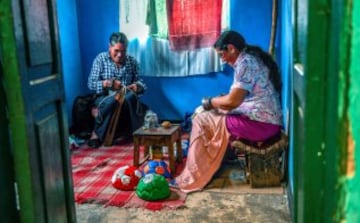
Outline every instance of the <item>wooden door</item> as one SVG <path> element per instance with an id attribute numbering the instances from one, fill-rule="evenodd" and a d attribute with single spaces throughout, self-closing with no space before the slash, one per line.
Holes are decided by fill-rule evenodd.
<path id="1" fill-rule="evenodd" d="M 340 68 L 348 56 L 346 39 L 342 39 L 344 33 L 343 22 L 348 9 L 344 1 L 300 0 L 294 0 L 295 23 L 294 36 L 295 40 L 294 51 L 293 93 L 292 97 L 293 101 L 292 115 L 293 119 L 294 177 L 294 222 L 337 222 L 341 217 L 339 210 L 341 188 L 338 180 L 342 173 L 341 155 L 343 146 L 345 129 L 342 123 L 343 116 L 341 103 L 346 101 L 345 96 L 341 92 L 346 86 L 346 81 L 340 79 L 341 75 L 346 75 Z"/>
<path id="2" fill-rule="evenodd" d="M 10 146 L 12 151 L 10 156 L 14 172 L 14 186 L 16 202 L 16 208 L 21 222 L 32 223 L 55 222 L 61 223 L 70 222 L 76 222 L 73 195 L 69 148 L 67 140 L 68 132 L 65 113 L 64 94 L 61 66 L 55 0 L 1 0 L 0 5 L 0 28 L 1 60 L 3 64 L 3 80 L 5 94 Z M 14 193 L 10 189 L 8 193 Z M 2 122 L 1 127 L 5 127 Z"/>

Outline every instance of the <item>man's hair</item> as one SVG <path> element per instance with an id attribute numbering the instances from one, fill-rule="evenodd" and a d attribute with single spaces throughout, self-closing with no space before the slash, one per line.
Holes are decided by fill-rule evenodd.
<path id="1" fill-rule="evenodd" d="M 119 43 L 123 44 L 125 48 L 126 48 L 128 44 L 128 40 L 125 34 L 120 32 L 115 32 L 113 33 L 112 33 L 109 39 L 109 42 L 111 46 L 113 46 L 118 43 Z"/>

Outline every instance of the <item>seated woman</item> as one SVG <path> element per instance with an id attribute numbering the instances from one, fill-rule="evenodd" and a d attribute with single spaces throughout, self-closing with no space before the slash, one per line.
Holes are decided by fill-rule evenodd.
<path id="1" fill-rule="evenodd" d="M 202 101 L 202 112 L 197 112 L 192 121 L 192 128 L 190 136 L 190 145 L 187 158 L 186 166 L 182 172 L 170 185 L 178 187 L 185 192 L 191 192 L 201 190 L 207 185 L 212 178 L 214 174 L 219 168 L 229 144 L 230 137 L 252 141 L 263 141 L 277 135 L 281 131 L 282 125 L 282 114 L 280 101 L 281 83 L 278 67 L 270 54 L 255 46 L 247 45 L 242 35 L 234 31 L 225 31 L 218 39 L 213 46 L 223 61 L 233 67 L 234 71 L 233 81 L 228 94 L 220 96 L 204 98 Z"/>

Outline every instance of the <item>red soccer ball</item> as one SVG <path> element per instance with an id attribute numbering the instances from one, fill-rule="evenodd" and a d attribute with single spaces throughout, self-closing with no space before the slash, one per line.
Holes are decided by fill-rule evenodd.
<path id="1" fill-rule="evenodd" d="M 127 165 L 117 169 L 114 173 L 111 180 L 112 185 L 116 188 L 120 190 L 134 190 L 136 187 L 142 175 L 141 171 L 136 168 L 137 167 Z"/>

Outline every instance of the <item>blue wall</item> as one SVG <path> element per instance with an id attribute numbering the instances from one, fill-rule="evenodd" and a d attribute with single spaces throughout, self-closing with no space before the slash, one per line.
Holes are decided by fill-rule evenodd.
<path id="1" fill-rule="evenodd" d="M 280 30 L 279 42 L 281 43 L 281 49 L 279 50 L 279 54 L 280 67 L 282 72 L 283 88 L 282 101 L 283 99 L 283 108 L 285 128 L 291 141 L 293 139 L 292 134 L 293 124 L 289 121 L 294 119 L 290 115 L 292 107 L 291 103 L 291 99 L 293 88 L 292 84 L 293 82 L 292 76 L 293 78 L 293 39 L 292 18 L 293 14 L 292 6 L 292 2 L 288 1 L 283 1 L 280 7 L 281 13 L 280 22 L 279 26 Z M 293 187 L 294 179 L 294 172 L 293 165 L 294 167 L 293 147 L 293 143 L 294 142 L 290 141 L 288 161 L 289 161 L 288 169 L 289 175 L 289 183 L 291 195 L 293 194 L 294 186 Z"/>
<path id="2" fill-rule="evenodd" d="M 272 13 L 272 1 L 268 0 L 255 0 L 251 1 L 247 0 L 230 0 L 231 6 L 230 4 L 231 9 L 230 22 L 231 29 L 236 30 L 242 34 L 246 38 L 247 43 L 260 46 L 265 50 L 269 50 L 268 49 L 270 38 L 271 27 Z"/>
<path id="3" fill-rule="evenodd" d="M 78 23 L 78 18 L 76 10 L 76 3 L 71 0 L 63 0 L 57 2 L 58 14 L 59 22 L 58 22 L 60 37 L 59 39 L 62 57 L 62 68 L 65 90 L 65 98 L 69 121 L 71 122 L 71 107 L 73 98 L 79 95 L 83 94 L 84 89 L 83 84 L 83 73 L 81 63 L 81 52 L 79 46 Z"/>
<path id="4" fill-rule="evenodd" d="M 83 73 L 82 72 L 83 81 L 82 85 L 84 93 L 86 92 L 90 92 L 87 87 L 87 78 L 90 71 L 93 60 L 99 52 L 106 51 L 108 50 L 109 37 L 111 33 L 119 29 L 119 0 L 93 1 L 78 0 L 77 3 L 78 25 L 80 43 L 81 57 Z"/>
<path id="5" fill-rule="evenodd" d="M 119 29 L 119 0 L 95 1 L 90 1 L 80 0 L 76 1 L 77 5 L 69 0 L 64 1 L 59 1 L 59 17 L 60 21 L 63 25 L 60 29 L 60 37 L 64 40 L 62 44 L 64 72 L 65 90 L 67 94 L 67 102 L 68 110 L 70 110 L 74 99 L 77 95 L 89 93 L 86 86 L 87 78 L 94 58 L 99 52 L 108 50 L 108 37 L 110 33 Z M 185 112 L 192 112 L 199 104 L 202 97 L 207 96 L 214 96 L 223 92 L 227 92 L 232 79 L 231 69 L 227 68 L 224 72 L 212 73 L 189 77 L 164 78 L 152 77 L 142 77 L 148 86 L 148 90 L 142 99 L 150 108 L 156 112 L 161 120 L 181 120 L 184 116 Z M 271 24 L 271 1 L 265 0 L 230 0 L 231 12 L 230 20 L 231 28 L 242 33 L 247 40 L 248 43 L 258 45 L 267 50 L 269 43 Z M 80 52 L 73 53 L 73 51 L 80 48 Z M 72 10 L 64 10 L 68 8 Z"/>

